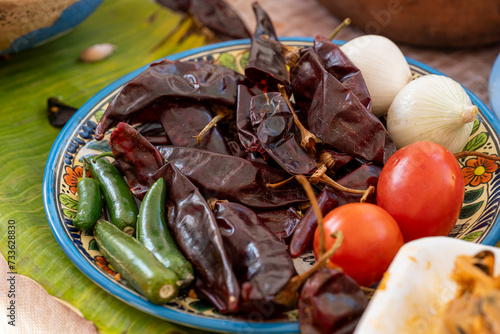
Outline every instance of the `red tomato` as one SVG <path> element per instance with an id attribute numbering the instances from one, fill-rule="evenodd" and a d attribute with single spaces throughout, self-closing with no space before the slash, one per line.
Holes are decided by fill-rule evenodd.
<path id="1" fill-rule="evenodd" d="M 340 266 L 346 274 L 353 278 L 359 285 L 369 286 L 379 281 L 400 248 L 404 243 L 402 234 L 395 220 L 383 209 L 373 204 L 367 203 L 351 203 L 339 207 L 333 210 L 324 217 L 326 249 L 330 248 L 336 240 L 330 236 L 334 232 L 340 230 L 344 233 L 344 239 L 340 247 L 330 260 L 329 264 L 333 267 Z M 318 259 L 319 241 L 319 229 L 316 229 L 314 240 L 314 252 Z"/>
<path id="2" fill-rule="evenodd" d="M 406 242 L 428 236 L 443 236 L 448 235 L 458 219 L 463 202 L 465 189 L 464 181 L 460 167 L 454 155 L 442 146 L 431 142 L 421 141 L 402 148 L 389 158 L 380 175 L 377 186 L 377 204 L 391 214 L 399 225 Z"/>

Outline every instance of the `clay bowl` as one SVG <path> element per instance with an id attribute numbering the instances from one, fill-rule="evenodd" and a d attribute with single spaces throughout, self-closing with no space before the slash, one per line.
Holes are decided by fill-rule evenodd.
<path id="1" fill-rule="evenodd" d="M 500 42 L 500 0 L 481 0 L 477 1 L 463 0 L 318 0 L 339 19 L 350 17 L 353 23 L 365 33 L 370 34 L 381 34 L 397 42 L 419 46 L 432 47 L 448 47 L 455 48 L 487 45 Z"/>
<path id="2" fill-rule="evenodd" d="M 0 0 L 0 55 L 4 54 L 15 53 L 44 43 L 68 31 L 80 23 L 86 18 L 101 4 L 102 0 Z"/>

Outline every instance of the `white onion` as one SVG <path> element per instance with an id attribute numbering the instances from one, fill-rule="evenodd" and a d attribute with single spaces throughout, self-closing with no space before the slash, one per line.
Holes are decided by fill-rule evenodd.
<path id="1" fill-rule="evenodd" d="M 412 76 L 411 71 L 405 58 L 398 46 L 386 37 L 375 35 L 365 35 L 354 39 L 341 46 L 341 49 L 361 72 L 372 100 L 372 111 L 375 116 L 380 117 L 386 113 L 394 98 L 405 85 L 411 80 Z"/>
<path id="2" fill-rule="evenodd" d="M 478 108 L 472 104 L 471 100 L 462 86 L 451 78 L 439 75 L 426 75 L 414 80 L 404 87 L 396 97 L 390 107 L 387 116 L 387 129 L 391 137 L 398 148 L 423 140 L 434 142 L 443 146 L 453 153 L 461 152 L 467 142 L 473 127 L 473 122 L 477 116 Z"/>

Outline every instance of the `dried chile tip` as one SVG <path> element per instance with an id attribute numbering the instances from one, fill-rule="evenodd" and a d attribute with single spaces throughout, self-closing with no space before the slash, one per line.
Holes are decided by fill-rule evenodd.
<path id="1" fill-rule="evenodd" d="M 63 103 L 58 99 L 54 97 L 50 97 L 47 101 L 48 116 L 49 122 L 52 126 L 57 127 L 63 127 L 75 113 L 78 109 Z"/>

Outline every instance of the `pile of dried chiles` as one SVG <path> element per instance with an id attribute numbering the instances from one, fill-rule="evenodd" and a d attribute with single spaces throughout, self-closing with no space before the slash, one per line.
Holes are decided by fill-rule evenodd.
<path id="1" fill-rule="evenodd" d="M 374 190 L 383 166 L 396 149 L 383 124 L 371 111 L 371 99 L 360 71 L 330 39 L 317 35 L 311 48 L 288 47 L 278 41 L 272 22 L 259 5 L 253 4 L 257 23 L 243 75 L 220 65 L 217 61 L 162 61 L 155 63 L 125 85 L 108 106 L 96 129 L 95 140 L 102 140 L 110 129 L 111 161 L 104 156 L 85 156 L 84 165 L 92 177 L 84 177 L 78 186 L 79 208 L 73 224 L 80 229 L 92 228 L 100 250 L 122 277 L 152 302 L 162 305 L 175 297 L 181 289 L 188 289 L 215 306 L 220 313 L 243 317 L 258 312 L 264 319 L 279 318 L 286 311 L 298 308 L 301 331 L 305 333 L 352 333 L 368 302 L 360 283 L 339 269 L 326 264 L 343 239 L 341 231 L 332 236 L 316 231 L 322 216 L 343 205 L 361 202 L 376 203 Z M 316 247 L 315 233 L 320 236 L 315 267 L 298 276 L 291 260 Z M 105 200 L 110 222 L 99 220 L 102 212 L 101 195 Z M 330 238 L 335 245 L 325 250 L 325 238 Z"/>

